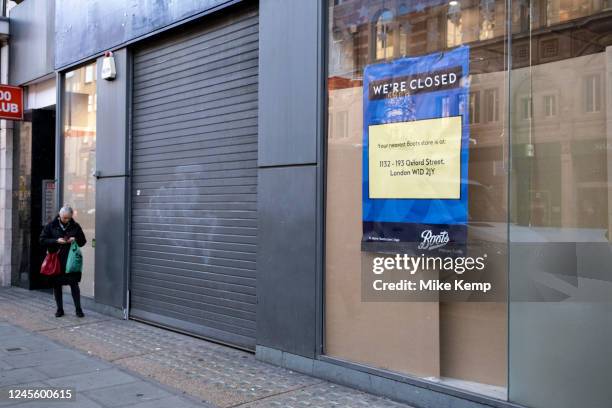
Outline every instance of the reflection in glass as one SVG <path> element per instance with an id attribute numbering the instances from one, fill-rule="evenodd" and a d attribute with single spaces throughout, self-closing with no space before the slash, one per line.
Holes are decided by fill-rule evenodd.
<path id="1" fill-rule="evenodd" d="M 63 150 L 64 161 L 63 166 L 63 201 L 74 208 L 76 221 L 82 226 L 88 242 L 82 249 L 84 262 L 81 289 L 83 295 L 93 297 L 94 293 L 94 249 L 93 245 L 95 237 L 95 179 L 93 175 L 96 165 L 96 63 L 65 73 L 64 87 Z"/>
<path id="2" fill-rule="evenodd" d="M 18 123 L 16 128 L 18 136 L 14 142 L 13 148 L 14 153 L 13 164 L 15 171 L 13 177 L 13 207 L 16 211 L 16 227 L 13 234 L 12 259 L 17 268 L 13 269 L 12 284 L 17 286 L 22 285 L 27 287 L 30 276 L 30 270 L 36 268 L 38 265 L 31 265 L 31 238 L 32 230 L 31 225 L 32 215 L 31 211 L 32 205 L 32 122 L 27 119 Z"/>
<path id="3" fill-rule="evenodd" d="M 447 37 L 447 47 L 459 46 L 462 42 L 462 36 L 461 13 L 461 6 L 458 0 L 453 0 L 449 3 L 448 14 Z"/>
<path id="4" fill-rule="evenodd" d="M 608 387 L 612 337 L 612 252 L 609 229 L 612 224 L 611 104 L 612 50 L 612 2 L 601 0 L 482 0 L 417 1 L 351 0 L 330 3 L 328 107 L 325 297 L 325 352 L 330 356 L 446 384 L 490 396 L 544 408 L 605 407 L 612 401 L 612 387 Z M 462 45 L 470 45 L 470 95 L 460 108 L 469 110 L 470 125 L 468 242 L 474 248 L 484 248 L 498 257 L 488 265 L 487 274 L 503 278 L 509 275 L 510 303 L 362 303 L 358 275 L 372 255 L 361 251 L 362 77 L 364 66 L 405 56 L 420 56 Z M 439 97 L 440 112 L 447 116 L 449 100 Z M 513 36 L 508 55 L 507 29 Z"/>
<path id="5" fill-rule="evenodd" d="M 470 45 L 470 99 L 458 101 L 460 113 L 469 110 L 470 123 L 468 245 L 472 253 L 488 252 L 490 256 L 486 272 L 505 286 L 507 260 L 508 136 L 505 131 L 507 106 L 505 52 L 505 4 L 503 0 L 451 1 L 428 0 L 420 1 L 347 0 L 341 3 L 329 1 L 329 47 L 326 227 L 325 302 L 325 353 L 330 356 L 424 379 L 506 400 L 507 372 L 507 302 L 472 303 L 465 302 L 362 302 L 360 272 L 376 254 L 361 251 L 361 199 L 363 103 L 363 71 L 365 66 L 406 56 L 413 57 L 446 50 L 459 45 Z M 442 116 L 448 116 L 453 103 L 441 92 L 437 102 Z"/>
<path id="6" fill-rule="evenodd" d="M 545 408 L 607 407 L 612 399 L 609 371 L 612 361 L 609 346 L 612 342 L 612 290 L 610 230 L 612 190 L 609 181 L 612 175 L 610 103 L 611 87 L 609 81 L 612 64 L 612 16 L 603 10 L 606 2 L 576 0 L 520 1 L 513 8 L 513 22 L 524 22 L 514 28 L 511 100 L 516 101 L 511 120 L 512 169 L 510 177 L 509 279 L 510 283 L 509 330 L 510 365 L 509 370 L 509 399 L 517 403 Z M 532 10 L 526 16 L 522 9 Z"/>
<path id="7" fill-rule="evenodd" d="M 393 13 L 388 10 L 382 10 L 378 16 L 374 27 L 375 31 L 375 38 L 376 60 L 393 57 L 394 53 L 394 31 L 392 27 Z"/>

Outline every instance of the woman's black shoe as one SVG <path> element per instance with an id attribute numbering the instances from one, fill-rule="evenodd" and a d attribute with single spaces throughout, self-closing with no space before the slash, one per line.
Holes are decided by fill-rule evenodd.
<path id="1" fill-rule="evenodd" d="M 63 316 L 64 315 L 64 311 L 62 310 L 57 310 L 55 314 L 55 318 L 56 317 L 58 318 Z"/>
<path id="2" fill-rule="evenodd" d="M 77 317 L 82 318 L 84 317 L 84 313 L 83 313 L 82 309 L 77 309 L 76 311 L 76 315 Z"/>

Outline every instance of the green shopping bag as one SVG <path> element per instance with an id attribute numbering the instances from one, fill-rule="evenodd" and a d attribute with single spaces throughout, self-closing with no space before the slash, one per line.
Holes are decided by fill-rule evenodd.
<path id="1" fill-rule="evenodd" d="M 66 273 L 82 273 L 83 259 L 81 251 L 77 243 L 72 241 L 69 252 L 67 262 L 66 269 Z"/>

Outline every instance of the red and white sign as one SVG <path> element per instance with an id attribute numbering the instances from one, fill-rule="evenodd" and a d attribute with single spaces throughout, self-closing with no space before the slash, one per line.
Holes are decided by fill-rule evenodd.
<path id="1" fill-rule="evenodd" d="M 19 87 L 4 85 L 0 85 L 0 119 L 17 120 L 23 120 L 24 109 L 23 98 L 23 90 Z"/>

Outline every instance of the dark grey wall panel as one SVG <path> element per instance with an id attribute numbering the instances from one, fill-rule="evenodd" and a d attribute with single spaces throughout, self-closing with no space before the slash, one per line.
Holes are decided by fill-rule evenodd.
<path id="1" fill-rule="evenodd" d="M 322 223 L 320 174 L 323 83 L 323 1 L 279 0 L 260 0 L 260 46 L 259 157 L 259 237 L 257 282 L 258 294 L 257 323 L 257 345 L 314 358 L 318 350 L 321 322 L 321 239 Z"/>
<path id="2" fill-rule="evenodd" d="M 95 274 L 94 298 L 96 302 L 118 308 L 125 308 L 127 247 L 127 227 L 128 221 L 126 207 L 126 178 L 122 177 L 98 179 L 96 183 L 96 223 Z M 98 135 L 98 145 L 96 149 L 100 149 L 100 142 L 103 138 Z"/>
<path id="3" fill-rule="evenodd" d="M 320 28 L 321 2 L 316 0 L 260 0 L 261 31 L 260 36 L 260 102 L 259 129 L 260 137 L 259 166 L 266 166 L 305 164 L 317 163 L 317 139 L 319 120 L 321 84 L 319 79 L 322 65 Z"/>
<path id="4" fill-rule="evenodd" d="M 100 303 L 120 308 L 125 307 L 127 260 L 127 218 L 126 195 L 127 188 L 128 102 L 129 72 L 127 51 L 123 49 L 115 53 L 117 76 L 114 81 L 101 80 L 101 59 L 97 63 L 98 75 L 97 87 L 96 154 L 96 169 L 100 175 L 96 182 L 96 245 L 95 274 L 95 300 Z"/>
<path id="5" fill-rule="evenodd" d="M 195 28 L 147 44 L 134 52 L 132 147 L 130 286 L 132 316 L 250 349 L 255 348 L 257 220 L 257 198 L 258 18 L 256 9 L 236 11 L 225 17 L 205 20 Z"/>
<path id="6" fill-rule="evenodd" d="M 54 53 L 55 37 L 54 32 L 55 0 L 28 0 L 13 8 L 10 13 L 10 34 L 9 49 L 10 55 L 9 82 L 14 85 L 20 85 L 48 75 L 54 73 Z"/>
<path id="7" fill-rule="evenodd" d="M 317 230 L 316 225 L 317 205 L 317 172 L 315 166 L 298 166 L 294 167 L 263 168 L 259 170 L 259 241 L 257 285 L 258 290 L 257 327 L 257 344 L 308 357 L 314 357 L 316 348 L 317 303 L 316 292 L 317 281 L 316 276 L 317 259 L 316 254 Z"/>
<path id="8" fill-rule="evenodd" d="M 127 154 L 128 86 L 128 53 L 125 48 L 114 53 L 117 75 L 116 80 L 108 81 L 101 79 L 102 58 L 98 59 L 97 68 L 98 72 L 97 91 L 97 136 L 96 166 L 101 177 L 118 176 L 125 176 L 127 168 Z"/>
<path id="9" fill-rule="evenodd" d="M 179 1 L 151 0 L 55 0 L 57 4 L 57 12 L 55 16 L 55 22 L 57 29 L 56 44 L 55 67 L 60 68 L 100 53 L 109 49 L 115 48 L 151 33 L 165 28 L 184 20 L 204 14 L 238 2 L 240 0 L 183 0 Z"/>

